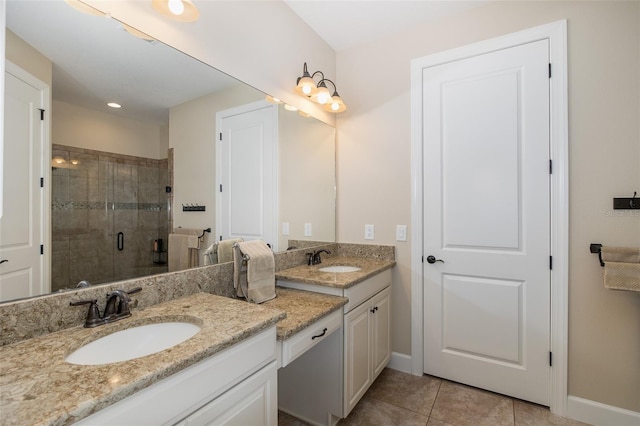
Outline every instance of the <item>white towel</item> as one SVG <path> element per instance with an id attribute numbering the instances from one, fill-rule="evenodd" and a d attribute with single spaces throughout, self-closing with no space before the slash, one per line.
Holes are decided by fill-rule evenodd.
<path id="1" fill-rule="evenodd" d="M 234 243 L 234 284 L 238 296 L 246 298 L 249 302 L 260 303 L 276 298 L 275 287 L 275 262 L 273 253 L 263 240 L 253 240 L 251 241 Z M 249 259 L 244 267 L 244 255 L 247 255 Z"/>

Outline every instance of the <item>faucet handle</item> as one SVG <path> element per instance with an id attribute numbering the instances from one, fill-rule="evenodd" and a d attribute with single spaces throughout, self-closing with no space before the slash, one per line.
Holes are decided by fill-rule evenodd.
<path id="1" fill-rule="evenodd" d="M 78 306 L 88 304 L 90 305 L 87 314 L 85 321 L 84 328 L 90 328 L 95 327 L 104 323 L 105 321 L 100 315 L 98 306 L 97 305 L 97 299 L 93 299 L 89 300 L 85 300 L 70 302 L 70 306 Z"/>
<path id="2" fill-rule="evenodd" d="M 129 295 L 140 292 L 142 291 L 142 287 L 139 287 L 135 288 L 131 290 L 126 292 Z"/>

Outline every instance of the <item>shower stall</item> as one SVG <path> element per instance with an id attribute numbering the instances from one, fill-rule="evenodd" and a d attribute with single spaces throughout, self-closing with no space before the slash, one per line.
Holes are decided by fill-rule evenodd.
<path id="1" fill-rule="evenodd" d="M 170 176 L 168 159 L 159 160 L 85 149 L 53 144 L 52 150 L 52 204 L 51 208 L 52 250 L 52 291 L 75 287 L 83 279 L 95 284 L 167 272 L 165 251 L 169 228 Z"/>

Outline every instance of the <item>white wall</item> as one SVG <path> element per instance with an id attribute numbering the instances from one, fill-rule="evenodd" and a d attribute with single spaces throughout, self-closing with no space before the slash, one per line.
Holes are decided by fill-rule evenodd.
<path id="1" fill-rule="evenodd" d="M 351 108 L 338 117 L 338 242 L 363 242 L 363 225 L 368 222 L 376 225 L 376 243 L 396 245 L 397 264 L 393 278 L 393 351 L 409 354 L 411 350 L 410 332 L 411 322 L 410 242 L 396 242 L 394 238 L 395 224 L 410 224 L 410 59 L 562 19 L 568 18 L 570 162 L 570 183 L 569 394 L 638 412 L 640 407 L 640 294 L 605 290 L 602 284 L 602 271 L 595 255 L 589 253 L 589 242 L 620 246 L 640 246 L 640 216 L 634 211 L 611 211 L 612 197 L 630 196 L 640 188 L 640 132 L 638 127 L 640 78 L 640 2 L 522 2 L 494 2 L 453 17 L 417 27 L 375 43 L 339 52 L 337 58 L 341 94 Z"/>

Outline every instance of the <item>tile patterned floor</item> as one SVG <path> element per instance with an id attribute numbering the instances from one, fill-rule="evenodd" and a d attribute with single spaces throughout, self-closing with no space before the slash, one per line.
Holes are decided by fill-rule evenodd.
<path id="1" fill-rule="evenodd" d="M 503 425 L 524 426 L 540 426 L 551 425 L 576 426 L 585 424 L 551 414 L 547 408 L 490 392 L 429 376 L 419 377 L 386 368 L 347 418 L 341 420 L 338 424 L 342 426 L 411 426 L 415 425 L 430 426 L 499 426 Z M 305 426 L 307 424 L 284 413 L 280 413 L 278 426 Z"/>

